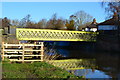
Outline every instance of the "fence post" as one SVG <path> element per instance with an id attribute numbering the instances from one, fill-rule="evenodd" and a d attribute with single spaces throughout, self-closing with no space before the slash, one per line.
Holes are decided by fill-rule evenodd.
<path id="1" fill-rule="evenodd" d="M 23 48 L 22 59 L 22 63 L 24 63 L 24 51 L 25 53 L 24 49 L 25 51 L 25 46 L 23 42 Z"/>
<path id="2" fill-rule="evenodd" d="M 5 44 L 5 48 L 8 48 L 7 43 Z"/>
<path id="3" fill-rule="evenodd" d="M 2 62 L 4 59 L 4 48 L 5 50 L 4 46 L 4 42 L 2 42 Z"/>
<path id="4" fill-rule="evenodd" d="M 34 47 L 36 44 L 36 42 L 34 42 Z"/>
<path id="5" fill-rule="evenodd" d="M 41 42 L 41 61 L 43 61 L 44 51 L 43 46 L 44 48 L 44 43 L 43 45 L 44 42 Z"/>

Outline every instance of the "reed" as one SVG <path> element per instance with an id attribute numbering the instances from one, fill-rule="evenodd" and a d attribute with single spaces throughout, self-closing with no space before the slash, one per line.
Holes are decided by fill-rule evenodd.
<path id="1" fill-rule="evenodd" d="M 62 57 L 62 55 L 58 54 L 57 51 L 53 50 L 55 49 L 51 49 L 49 50 L 45 50 L 44 55 L 44 61 L 49 60 L 55 60 L 60 57 Z"/>

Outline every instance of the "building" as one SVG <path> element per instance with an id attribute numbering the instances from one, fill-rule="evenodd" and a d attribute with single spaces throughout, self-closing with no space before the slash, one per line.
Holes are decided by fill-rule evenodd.
<path id="1" fill-rule="evenodd" d="M 95 18 L 94 18 L 92 23 L 85 28 L 82 29 L 82 31 L 89 31 L 96 32 L 97 31 L 97 27 L 98 23 L 97 23 Z"/>
<path id="2" fill-rule="evenodd" d="M 98 25 L 98 30 L 110 30 L 108 31 L 113 30 L 117 30 L 118 24 L 118 18 L 117 13 L 114 13 L 113 17 L 112 18 L 98 24 L 97 27 Z M 120 23 L 120 22 L 119 21 L 119 23 Z"/>
<path id="3" fill-rule="evenodd" d="M 3 28 L 4 32 L 3 34 L 6 35 L 10 34 L 15 35 L 16 33 L 16 26 L 7 26 L 9 27 L 5 27 Z"/>
<path id="4" fill-rule="evenodd" d="M 97 37 L 97 39 L 98 49 L 108 51 L 110 51 L 113 52 L 111 51 L 118 52 L 120 51 L 120 49 L 119 45 L 120 47 L 119 42 L 118 29 L 118 25 L 120 22 L 120 21 L 118 22 L 118 18 L 117 13 L 114 13 L 113 17 L 112 18 L 100 23 L 97 25 L 99 34 Z"/>

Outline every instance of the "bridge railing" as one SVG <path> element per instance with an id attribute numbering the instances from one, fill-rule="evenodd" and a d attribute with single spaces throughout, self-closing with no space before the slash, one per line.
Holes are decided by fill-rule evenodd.
<path id="1" fill-rule="evenodd" d="M 96 32 L 91 32 L 79 31 L 75 31 L 61 30 L 57 30 L 43 29 L 35 29 L 21 28 L 17 28 L 16 31 L 16 35 L 19 40 L 37 40 L 52 41 L 96 41 L 96 37 L 98 33 Z"/>

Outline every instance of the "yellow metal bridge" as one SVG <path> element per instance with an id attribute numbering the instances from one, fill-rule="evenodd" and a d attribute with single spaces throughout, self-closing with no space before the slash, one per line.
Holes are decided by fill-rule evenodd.
<path id="1" fill-rule="evenodd" d="M 96 37 L 98 33 L 96 32 L 92 32 L 78 31 L 74 31 L 62 30 L 58 30 L 42 29 L 35 29 L 21 28 L 17 28 L 16 31 L 16 36 L 18 40 L 35 40 L 50 41 L 96 41 Z M 94 68 L 96 67 L 95 64 L 95 60 L 85 60 L 79 59 L 81 60 L 74 59 L 70 60 L 72 59 L 68 60 L 50 60 L 46 61 L 46 62 L 55 66 L 58 67 L 69 70 L 82 69 L 90 68 Z M 23 56 L 23 59 L 25 55 L 22 55 Z M 33 56 L 37 56 L 35 55 L 30 55 Z M 8 56 L 12 56 L 14 55 L 10 55 Z M 22 56 L 20 55 L 18 55 L 16 56 Z M 26 50 L 21 51 L 23 52 Z M 42 54 L 43 56 L 43 51 Z M 43 49 L 42 47 L 41 49 Z M 40 56 L 39 54 L 38 56 Z M 4 53 L 4 50 L 3 51 Z"/>
<path id="2" fill-rule="evenodd" d="M 16 35 L 19 40 L 35 40 L 50 41 L 96 41 L 96 37 L 98 33 L 97 32 L 93 32 L 79 31 L 75 31 L 61 30 L 57 30 L 43 29 L 35 29 L 21 28 L 17 28 L 16 31 Z"/>

